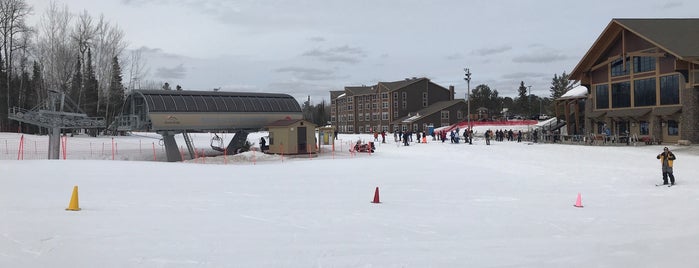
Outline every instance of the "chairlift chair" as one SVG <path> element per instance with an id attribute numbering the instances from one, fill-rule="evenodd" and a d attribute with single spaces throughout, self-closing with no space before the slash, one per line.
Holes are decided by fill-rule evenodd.
<path id="1" fill-rule="evenodd" d="M 224 146 L 223 148 L 224 143 L 223 139 L 219 136 L 216 134 L 215 133 L 211 140 L 210 145 L 212 149 L 220 152 L 224 152 L 225 150 Z"/>

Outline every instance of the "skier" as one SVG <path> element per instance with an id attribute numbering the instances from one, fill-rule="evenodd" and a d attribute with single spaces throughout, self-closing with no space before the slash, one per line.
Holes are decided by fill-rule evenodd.
<path id="1" fill-rule="evenodd" d="M 673 173 L 673 161 L 677 159 L 674 154 L 668 149 L 669 148 L 664 146 L 663 153 L 659 154 L 656 158 L 661 160 L 662 168 L 663 181 L 663 185 L 668 185 L 668 175 L 670 179 L 670 185 L 675 185 L 675 179 Z"/>

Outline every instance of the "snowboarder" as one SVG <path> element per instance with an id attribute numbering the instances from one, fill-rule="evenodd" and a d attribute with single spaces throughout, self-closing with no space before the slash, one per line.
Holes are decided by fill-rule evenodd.
<path id="1" fill-rule="evenodd" d="M 677 159 L 674 154 L 667 148 L 669 147 L 664 147 L 663 152 L 655 157 L 661 160 L 663 180 L 663 185 L 668 185 L 668 175 L 670 179 L 670 185 L 675 185 L 675 179 L 673 173 L 673 161 Z"/>

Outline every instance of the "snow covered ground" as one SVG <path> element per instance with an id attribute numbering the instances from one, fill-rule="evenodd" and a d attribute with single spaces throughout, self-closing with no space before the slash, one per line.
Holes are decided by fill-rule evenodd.
<path id="1" fill-rule="evenodd" d="M 167 164 L 157 135 L 144 133 L 127 137 L 114 137 L 114 161 L 111 137 L 90 138 L 84 136 L 68 137 L 65 160 L 46 160 L 47 136 L 25 136 L 23 160 L 17 160 L 20 135 L 0 132 L 0 267 L 696 267 L 699 263 L 699 183 L 695 180 L 699 171 L 697 147 L 668 146 L 678 155 L 675 167 L 678 185 L 671 188 L 653 186 L 661 181 L 659 161 L 655 157 L 663 146 L 593 146 L 494 142 L 488 147 L 478 138 L 473 145 L 432 142 L 398 147 L 390 134 L 388 144 L 377 144 L 377 153 L 350 155 L 347 145 L 357 139 L 374 139 L 367 135 L 343 135 L 333 154 L 327 146 L 318 158 L 261 155 L 258 151 Z M 78 186 L 81 211 L 66 211 L 74 184 Z M 195 134 L 195 145 L 210 155 L 210 134 Z M 371 204 L 376 186 L 380 188 L 381 204 Z M 572 207 L 579 192 L 584 208 Z M 253 133 L 249 139 L 255 143 L 263 133 Z"/>

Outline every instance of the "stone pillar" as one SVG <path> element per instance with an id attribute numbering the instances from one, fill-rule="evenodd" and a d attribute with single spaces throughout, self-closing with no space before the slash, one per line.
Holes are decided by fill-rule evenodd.
<path id="1" fill-rule="evenodd" d="M 693 144 L 699 143 L 699 88 L 693 87 L 681 90 L 681 95 L 682 113 L 680 119 L 680 140 L 688 140 Z"/>

